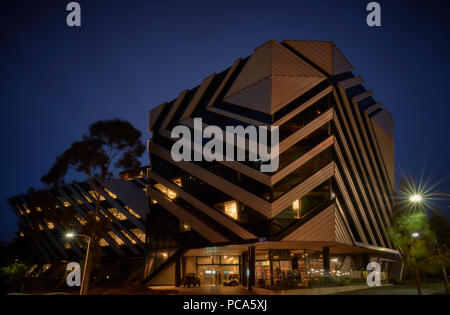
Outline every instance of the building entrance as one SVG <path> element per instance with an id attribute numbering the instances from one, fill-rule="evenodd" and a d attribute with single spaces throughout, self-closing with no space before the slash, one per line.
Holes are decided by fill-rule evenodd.
<path id="1" fill-rule="evenodd" d="M 202 285 L 217 285 L 219 281 L 219 266 L 215 265 L 206 265 L 202 266 L 198 266 L 198 276 Z"/>

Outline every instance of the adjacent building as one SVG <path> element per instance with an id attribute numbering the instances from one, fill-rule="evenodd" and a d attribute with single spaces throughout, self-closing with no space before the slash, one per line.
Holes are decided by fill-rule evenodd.
<path id="1" fill-rule="evenodd" d="M 234 279 L 244 285 L 281 286 L 304 285 L 324 277 L 338 281 L 345 278 L 362 278 L 368 262 L 375 261 L 380 264 L 384 278 L 401 278 L 402 264 L 397 250 L 387 237 L 386 230 L 391 224 L 394 184 L 394 132 L 392 116 L 382 104 L 374 99 L 373 92 L 365 88 L 361 77 L 353 74 L 354 68 L 333 42 L 272 40 L 255 49 L 251 56 L 237 59 L 230 67 L 219 73 L 213 73 L 195 87 L 181 92 L 177 97 L 150 110 L 149 127 L 152 137 L 148 144 L 151 167 L 149 171 L 147 192 L 150 204 L 147 226 L 148 239 L 144 281 L 150 284 L 179 284 L 186 275 L 199 277 L 202 284 L 220 285 Z M 170 138 L 174 126 L 187 126 L 194 133 L 194 118 L 202 118 L 203 127 L 218 126 L 225 130 L 226 126 L 279 126 L 279 169 L 272 173 L 260 172 L 261 161 L 174 161 L 170 150 L 177 139 Z"/>
<path id="2" fill-rule="evenodd" d="M 88 181 L 76 183 L 67 184 L 57 188 L 38 191 L 32 191 L 27 194 L 16 196 L 8 199 L 9 204 L 19 218 L 19 236 L 26 239 L 35 258 L 45 269 L 55 268 L 61 280 L 68 261 L 83 261 L 85 257 L 87 244 L 83 237 L 66 238 L 67 233 L 84 233 L 89 235 L 89 215 L 94 216 L 96 193 L 99 189 L 97 181 Z M 148 213 L 148 203 L 145 192 L 148 181 L 140 172 L 131 174 L 125 172 L 120 174 L 123 180 L 115 179 L 109 181 L 100 200 L 100 206 L 97 218 L 98 226 L 103 228 L 103 236 L 99 242 L 101 268 L 97 271 L 104 277 L 111 278 L 114 274 L 119 278 L 127 276 L 133 279 L 141 279 L 146 243 L 146 227 L 145 220 Z"/>

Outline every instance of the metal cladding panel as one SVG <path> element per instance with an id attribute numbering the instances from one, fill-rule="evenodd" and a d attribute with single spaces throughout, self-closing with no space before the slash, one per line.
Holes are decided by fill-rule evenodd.
<path id="1" fill-rule="evenodd" d="M 287 76 L 276 76 L 272 78 L 272 92 L 271 99 L 270 114 L 272 114 L 279 110 L 289 103 L 302 95 L 327 78 L 323 77 L 309 77 Z"/>
<path id="2" fill-rule="evenodd" d="M 266 113 L 270 113 L 271 99 L 271 92 L 272 80 L 269 76 L 267 78 L 257 83 L 252 86 L 237 93 L 230 97 L 226 100 L 227 102 L 247 108 Z"/>
<path id="3" fill-rule="evenodd" d="M 370 117 L 391 139 L 394 139 L 394 121 L 392 115 L 385 109 L 384 109 Z"/>
<path id="4" fill-rule="evenodd" d="M 271 56 L 272 54 L 270 41 L 264 45 L 256 49 L 233 84 L 230 89 L 225 96 L 225 100 L 229 97 L 242 90 L 249 87 L 271 75 Z"/>
<path id="5" fill-rule="evenodd" d="M 328 74 L 331 75 L 336 75 L 347 72 L 351 72 L 355 69 L 340 51 L 334 43 L 321 41 L 289 41 L 283 41 L 289 46 L 311 61 Z"/>
<path id="6" fill-rule="evenodd" d="M 272 114 L 282 108 L 289 103 L 302 95 L 325 79 L 325 77 L 309 77 L 287 76 L 273 76 L 265 79 L 248 88 L 241 91 L 227 99 L 228 102 L 234 104 L 247 108 L 266 113 Z"/>
<path id="7" fill-rule="evenodd" d="M 186 119 L 190 116 L 197 106 L 199 102 L 205 93 L 207 89 L 216 75 L 216 73 L 212 74 L 208 77 L 204 79 L 202 83 L 196 92 L 193 98 L 189 104 L 188 105 L 180 120 Z"/>
<path id="8" fill-rule="evenodd" d="M 320 77 L 324 77 L 324 75 L 315 69 L 302 59 L 297 56 L 279 43 L 273 40 L 272 45 L 272 75 L 277 76 L 301 76 Z"/>
<path id="9" fill-rule="evenodd" d="M 348 89 L 359 84 L 365 83 L 364 82 L 364 80 L 359 76 L 344 80 L 339 82 L 339 83 L 344 89 Z"/>
<path id="10" fill-rule="evenodd" d="M 304 56 L 315 64 L 324 71 L 330 75 L 334 74 L 333 73 L 333 64 L 332 60 L 333 54 L 333 46 L 332 42 L 318 41 L 305 41 L 285 40 L 287 41 L 282 41 L 299 53 Z"/>
<path id="11" fill-rule="evenodd" d="M 373 95 L 373 91 L 369 90 L 370 91 L 366 91 L 353 97 L 352 100 L 357 103 Z"/>
<path id="12" fill-rule="evenodd" d="M 333 62 L 332 60 L 333 68 L 333 75 L 337 75 L 342 73 L 355 71 L 354 70 L 354 68 L 347 59 L 338 48 L 337 46 L 333 45 Z"/>
<path id="13" fill-rule="evenodd" d="M 241 61 L 242 63 L 242 58 L 239 58 L 239 59 L 235 61 L 233 65 L 228 71 L 224 79 L 221 83 L 219 87 L 214 94 L 207 106 L 207 107 L 211 107 L 217 99 L 220 94 L 221 93 L 233 74 L 238 66 Z"/>
<path id="14" fill-rule="evenodd" d="M 167 103 L 164 103 L 156 107 L 149 112 L 149 132 L 151 132 L 153 131 L 153 127 L 156 121 Z"/>
<path id="15" fill-rule="evenodd" d="M 275 41 L 271 41 L 258 48 L 257 48 L 228 92 L 225 97 L 225 101 L 262 112 L 271 114 L 316 85 L 325 79 L 324 75 L 315 69 L 306 62 Z"/>
<path id="16" fill-rule="evenodd" d="M 311 149 L 307 152 L 302 155 L 297 159 L 282 169 L 278 171 L 270 177 L 270 185 L 274 185 L 288 175 L 319 154 L 334 144 L 334 137 L 331 136 L 325 140 Z"/>
<path id="17" fill-rule="evenodd" d="M 153 286 L 160 285 L 171 285 L 171 286 L 175 285 L 175 264 L 173 264 L 169 266 L 169 267 L 159 274 L 147 284 L 151 285 L 155 285 Z"/>
<path id="18" fill-rule="evenodd" d="M 335 163 L 331 162 L 326 166 L 321 169 L 315 173 L 307 179 L 296 186 L 275 201 L 271 205 L 271 217 L 273 218 L 296 200 L 300 198 L 310 192 L 330 178 L 334 175 L 335 167 Z"/>
<path id="19" fill-rule="evenodd" d="M 391 136 L 385 131 L 385 127 L 393 133 L 393 128 L 394 127 L 387 126 L 381 127 L 378 122 L 372 119 L 372 124 L 375 135 L 378 145 L 387 170 L 391 185 L 394 187 L 395 183 L 395 157 L 394 159 L 395 154 L 393 134 Z M 381 123 L 388 124 L 392 124 L 389 122 L 381 121 Z"/>
<path id="20" fill-rule="evenodd" d="M 343 219 L 339 213 L 336 208 L 335 215 L 335 226 L 336 240 L 337 242 L 349 245 L 353 245 L 353 241 L 351 236 Z"/>
<path id="21" fill-rule="evenodd" d="M 161 129 L 166 129 L 170 122 L 170 121 L 180 105 L 188 92 L 188 90 L 186 90 L 179 94 L 179 95 L 177 99 L 170 109 L 170 110 L 166 117 L 164 117 L 164 120 L 161 126 Z"/>
<path id="22" fill-rule="evenodd" d="M 283 241 L 336 241 L 335 230 L 335 205 L 331 205 L 331 206 L 321 212 L 312 218 L 307 222 L 296 230 L 283 239 Z"/>

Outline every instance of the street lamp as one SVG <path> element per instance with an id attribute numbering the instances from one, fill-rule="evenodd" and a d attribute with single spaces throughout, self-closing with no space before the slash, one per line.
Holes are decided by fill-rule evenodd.
<path id="1" fill-rule="evenodd" d="M 77 236 L 80 237 L 87 239 L 88 244 L 86 253 L 85 262 L 84 266 L 83 271 L 82 281 L 80 289 L 80 295 L 83 295 L 84 292 L 85 278 L 87 268 L 89 253 L 90 249 L 91 237 L 88 236 L 83 234 L 67 233 L 65 236 L 68 238 L 73 238 Z"/>
<path id="2" fill-rule="evenodd" d="M 442 268 L 442 273 L 443 275 L 446 294 L 449 295 L 449 288 L 447 275 L 445 265 L 443 265 Z M 419 194 L 415 194 L 410 196 L 409 200 L 413 203 L 420 203 L 422 202 L 424 198 Z M 450 197 L 450 194 L 436 193 L 431 193 L 433 194 L 428 194 L 424 196 L 426 197 L 435 196 L 439 196 Z M 441 259 L 441 254 L 438 242 L 436 238 L 436 247 L 438 255 Z M 413 239 L 414 238 L 418 238 L 420 234 L 416 232 L 412 234 Z"/>
<path id="3" fill-rule="evenodd" d="M 410 196 L 409 200 L 414 203 L 420 203 L 422 200 L 423 199 L 421 195 L 419 194 L 415 194 L 411 196 Z"/>

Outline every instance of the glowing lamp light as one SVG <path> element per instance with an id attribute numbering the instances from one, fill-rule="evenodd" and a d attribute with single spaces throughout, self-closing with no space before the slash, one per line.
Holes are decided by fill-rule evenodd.
<path id="1" fill-rule="evenodd" d="M 414 232 L 413 234 L 412 232 L 412 237 L 417 238 L 419 237 L 419 233 L 418 232 Z"/>
<path id="2" fill-rule="evenodd" d="M 72 233 L 67 233 L 65 236 L 68 238 L 73 238 L 74 236 L 74 234 Z"/>
<path id="3" fill-rule="evenodd" d="M 408 199 L 412 202 L 417 203 L 422 201 L 422 196 L 418 194 L 414 194 L 416 195 L 413 195 Z"/>

